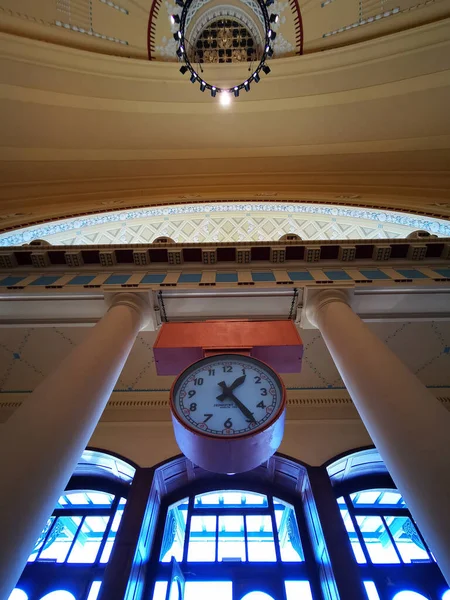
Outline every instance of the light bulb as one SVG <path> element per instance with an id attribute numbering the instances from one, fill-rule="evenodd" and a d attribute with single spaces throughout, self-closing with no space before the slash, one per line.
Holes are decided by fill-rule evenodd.
<path id="1" fill-rule="evenodd" d="M 220 104 L 223 106 L 229 106 L 231 103 L 231 96 L 228 91 L 222 91 L 220 94 L 219 101 L 220 99 Z"/>

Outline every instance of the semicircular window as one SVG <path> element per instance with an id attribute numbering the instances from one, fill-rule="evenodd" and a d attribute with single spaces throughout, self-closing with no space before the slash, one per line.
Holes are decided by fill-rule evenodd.
<path id="1" fill-rule="evenodd" d="M 252 35 L 245 25 L 235 20 L 221 18 L 215 20 L 210 23 L 201 31 L 196 40 L 194 46 L 193 56 L 190 57 L 193 62 L 200 63 L 221 63 L 244 62 L 254 60 L 256 55 L 256 44 Z"/>

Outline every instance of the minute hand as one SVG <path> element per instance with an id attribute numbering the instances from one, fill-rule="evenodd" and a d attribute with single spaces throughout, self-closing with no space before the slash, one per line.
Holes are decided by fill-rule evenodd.
<path id="1" fill-rule="evenodd" d="M 234 401 L 236 405 L 241 411 L 247 419 L 248 419 L 252 422 L 256 422 L 255 418 L 248 408 L 227 388 L 223 391 L 225 392 L 216 398 L 219 400 L 225 400 L 226 397 Z"/>

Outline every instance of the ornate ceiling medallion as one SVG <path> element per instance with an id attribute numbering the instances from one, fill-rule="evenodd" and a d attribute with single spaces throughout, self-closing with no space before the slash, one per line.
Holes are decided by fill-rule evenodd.
<path id="1" fill-rule="evenodd" d="M 177 56 L 183 64 L 180 69 L 181 74 L 189 73 L 191 82 L 199 84 L 201 93 L 208 89 L 212 97 L 218 97 L 222 105 L 229 104 L 232 96 L 238 97 L 242 90 L 249 91 L 252 84 L 260 82 L 261 73 L 270 74 L 270 68 L 265 62 L 273 56 L 273 42 L 278 34 L 273 30 L 279 19 L 277 14 L 269 15 L 267 7 L 274 3 L 274 0 L 255 0 L 242 2 L 242 6 L 225 6 L 217 0 L 209 0 L 207 8 L 194 20 L 191 12 L 197 0 L 175 0 L 182 12 L 171 16 L 172 24 L 178 24 L 180 29 L 173 34 L 177 44 Z M 243 68 L 234 70 L 238 76 L 244 77 L 228 87 L 220 86 L 207 76 L 208 65 L 216 66 L 223 63 L 241 64 Z M 217 72 L 210 71 L 211 77 L 217 76 Z"/>

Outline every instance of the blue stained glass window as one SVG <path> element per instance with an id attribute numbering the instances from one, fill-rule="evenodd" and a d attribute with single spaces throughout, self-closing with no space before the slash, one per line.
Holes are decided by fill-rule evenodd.
<path id="1" fill-rule="evenodd" d="M 427 276 L 423 273 L 415 269 L 396 269 L 397 272 L 404 277 L 410 279 L 414 279 L 427 278 Z"/>
<path id="2" fill-rule="evenodd" d="M 162 274 L 148 274 L 144 276 L 140 283 L 147 284 L 159 284 L 163 282 L 166 276 L 166 272 Z"/>
<path id="3" fill-rule="evenodd" d="M 414 591 L 405 590 L 398 593 L 393 597 L 393 600 L 430 600 L 428 597 Z"/>
<path id="4" fill-rule="evenodd" d="M 95 279 L 96 275 L 80 275 L 75 277 L 67 283 L 69 284 L 67 285 L 86 285 L 90 284 L 93 279 Z"/>
<path id="5" fill-rule="evenodd" d="M 9 600 L 28 600 L 28 595 L 22 590 L 18 588 L 15 588 L 10 595 L 8 599 Z"/>
<path id="6" fill-rule="evenodd" d="M 199 283 L 201 280 L 201 274 L 193 273 L 183 273 L 179 276 L 178 283 Z"/>
<path id="7" fill-rule="evenodd" d="M 237 273 L 216 273 L 216 282 L 219 283 L 234 283 L 238 281 L 238 277 Z"/>
<path id="8" fill-rule="evenodd" d="M 252 280 L 255 282 L 274 282 L 275 278 L 272 272 L 252 272 Z"/>
<path id="9" fill-rule="evenodd" d="M 40 600 L 76 600 L 76 599 L 72 594 L 65 590 L 56 590 L 42 597 Z"/>
<path id="10" fill-rule="evenodd" d="M 57 280 L 61 278 L 61 274 L 56 276 L 44 276 L 40 277 L 34 281 L 29 285 L 33 286 L 46 286 L 54 284 Z"/>
<path id="11" fill-rule="evenodd" d="M 288 272 L 289 278 L 294 281 L 312 281 L 314 280 L 312 274 L 307 271 L 298 271 L 294 272 Z"/>
<path id="12" fill-rule="evenodd" d="M 103 284 L 110 285 L 114 284 L 119 285 L 124 284 L 128 281 L 131 276 L 130 274 L 114 274 L 109 277 Z"/>

